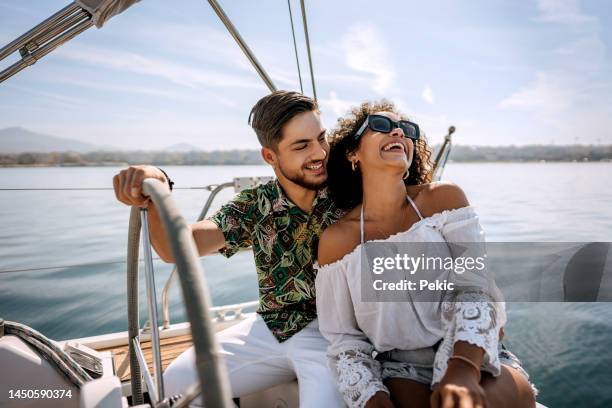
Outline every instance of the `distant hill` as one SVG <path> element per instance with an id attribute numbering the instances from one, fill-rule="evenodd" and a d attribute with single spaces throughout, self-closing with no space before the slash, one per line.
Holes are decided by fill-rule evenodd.
<path id="1" fill-rule="evenodd" d="M 49 135 L 38 133 L 19 127 L 10 127 L 8 128 L 0 129 L 0 153 L 38 152 L 43 153 L 68 151 L 81 152 L 87 152 L 97 150 L 108 150 L 109 148 L 83 142 L 67 138 L 61 138 Z"/>
<path id="2" fill-rule="evenodd" d="M 203 149 L 196 146 L 190 144 L 184 143 L 178 143 L 166 147 L 164 150 L 166 151 L 179 152 L 199 151 Z"/>
<path id="3" fill-rule="evenodd" d="M 259 150 L 251 149 L 249 150 L 195 151 L 184 152 L 180 151 L 97 151 L 85 153 L 71 152 L 45 153 L 0 153 L 0 167 L 13 166 L 88 166 L 138 164 L 150 164 L 162 166 L 169 165 L 251 165 L 264 164 Z M 450 161 L 455 162 L 597 162 L 612 162 L 612 145 L 587 145 L 555 146 L 551 145 L 511 146 L 496 147 L 488 146 L 475 146 L 455 145 L 451 153 Z M 433 146 L 435 152 L 440 146 Z"/>
<path id="4" fill-rule="evenodd" d="M 179 143 L 171 145 L 162 150 L 147 150 L 129 151 L 63 138 L 33 132 L 20 127 L 0 129 L 0 166 L 106 165 L 114 163 L 169 165 L 250 165 L 263 164 L 260 151 L 256 149 L 206 151 L 187 143 Z M 511 146 L 482 146 L 454 145 L 449 160 L 453 162 L 504 162 L 565 161 L 573 162 L 596 161 L 612 162 L 612 145 L 533 145 Z M 435 157 L 440 145 L 431 146 Z"/>

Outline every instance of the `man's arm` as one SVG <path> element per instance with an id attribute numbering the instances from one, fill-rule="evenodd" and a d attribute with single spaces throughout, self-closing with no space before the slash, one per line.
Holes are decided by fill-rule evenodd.
<path id="1" fill-rule="evenodd" d="M 147 178 L 155 178 L 167 184 L 166 176 L 158 168 L 151 166 L 131 166 L 114 176 L 113 183 L 116 196 L 119 201 L 130 206 L 146 207 L 149 212 L 148 217 L 151 242 L 156 252 L 165 263 L 175 263 L 168 240 L 157 210 L 152 202 L 142 194 L 142 181 Z M 213 253 L 225 246 L 225 239 L 223 234 L 216 224 L 208 220 L 204 220 L 195 224 L 189 225 L 200 256 Z"/>
<path id="2" fill-rule="evenodd" d="M 217 225 L 208 220 L 203 220 L 197 223 L 189 225 L 199 256 L 209 255 L 214 253 L 225 246 L 225 237 Z M 148 207 L 149 213 L 149 226 L 151 242 L 157 253 L 164 262 L 169 263 L 175 263 L 167 237 L 155 206 L 151 203 Z"/>

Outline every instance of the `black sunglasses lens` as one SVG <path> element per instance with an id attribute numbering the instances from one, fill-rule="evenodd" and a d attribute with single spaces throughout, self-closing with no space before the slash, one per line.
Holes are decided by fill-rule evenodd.
<path id="1" fill-rule="evenodd" d="M 414 124 L 408 121 L 403 120 L 398 123 L 391 120 L 391 119 L 384 116 L 370 116 L 368 125 L 373 131 L 386 133 L 390 132 L 397 127 L 401 128 L 406 138 L 410 138 L 415 140 L 419 139 L 419 132 L 418 127 Z"/>
<path id="2" fill-rule="evenodd" d="M 382 132 L 387 133 L 391 131 L 391 126 L 392 127 L 390 119 L 389 119 L 385 117 L 377 116 L 371 116 L 370 118 L 369 125 L 371 129 L 378 132 Z"/>
<path id="3" fill-rule="evenodd" d="M 399 126 L 403 131 L 405 136 L 412 139 L 418 139 L 418 132 L 416 127 L 412 124 L 408 122 L 402 121 L 401 121 Z"/>

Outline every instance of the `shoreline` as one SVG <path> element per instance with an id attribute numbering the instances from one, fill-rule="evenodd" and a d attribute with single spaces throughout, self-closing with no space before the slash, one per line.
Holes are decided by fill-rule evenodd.
<path id="1" fill-rule="evenodd" d="M 447 163 L 458 164 L 487 164 L 498 163 L 502 164 L 519 163 L 538 163 L 542 164 L 565 163 L 577 163 L 581 164 L 594 163 L 612 163 L 612 159 L 597 160 L 599 161 L 591 160 L 502 160 L 489 161 L 481 160 L 473 160 L 475 161 L 465 160 L 455 161 L 451 160 Z M 64 168 L 75 167 L 127 167 L 131 163 L 123 162 L 104 162 L 100 163 L 92 162 L 92 163 L 58 164 L 46 164 L 42 163 L 36 164 L 0 164 L 0 168 L 37 168 L 60 167 Z M 188 164 L 158 163 L 138 163 L 155 166 L 176 166 L 185 167 L 208 166 L 222 167 L 223 166 L 248 166 L 265 165 L 265 163 L 225 163 L 221 164 L 217 163 Z"/>

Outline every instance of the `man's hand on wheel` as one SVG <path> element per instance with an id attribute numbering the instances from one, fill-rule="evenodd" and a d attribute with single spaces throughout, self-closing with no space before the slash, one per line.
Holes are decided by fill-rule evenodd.
<path id="1" fill-rule="evenodd" d="M 148 207 L 149 199 L 143 195 L 142 184 L 143 180 L 147 178 L 152 178 L 157 179 L 164 183 L 167 183 L 167 179 L 161 170 L 156 167 L 147 165 L 133 165 L 119 172 L 113 179 L 113 184 L 116 197 L 121 202 L 127 205 L 131 206 Z"/>

